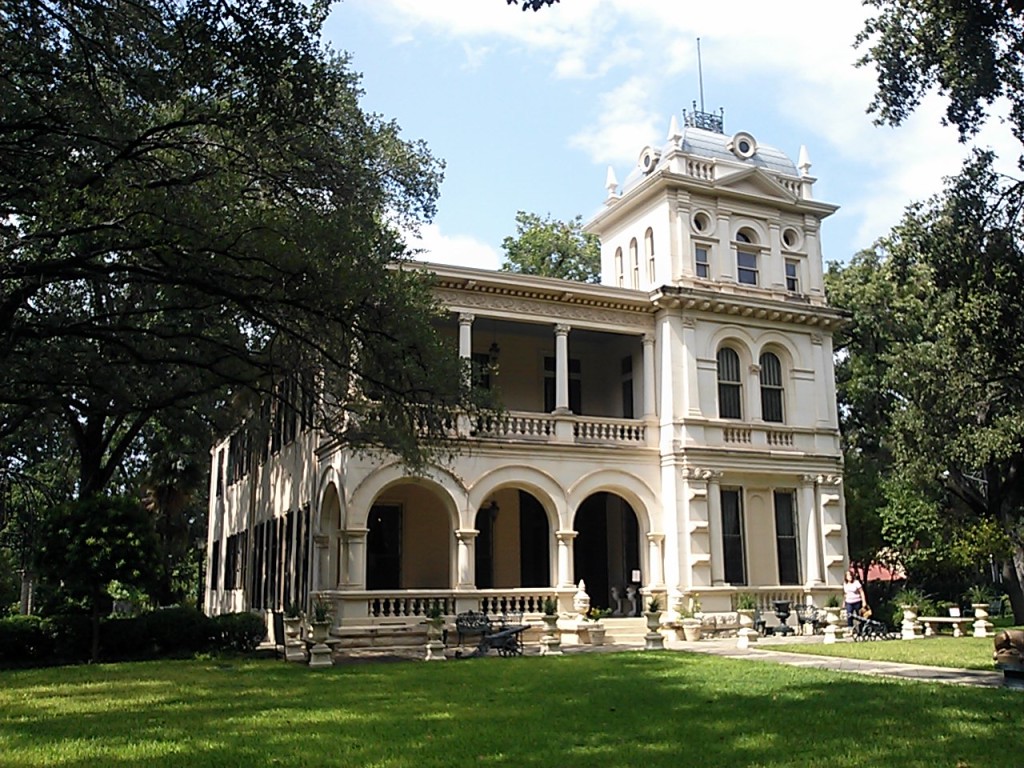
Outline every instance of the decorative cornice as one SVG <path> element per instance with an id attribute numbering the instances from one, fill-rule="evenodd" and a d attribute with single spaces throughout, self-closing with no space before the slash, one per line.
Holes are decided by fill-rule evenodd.
<path id="1" fill-rule="evenodd" d="M 649 301 L 645 301 L 643 306 L 618 304 L 614 301 L 581 303 L 549 297 L 537 298 L 513 292 L 492 293 L 461 290 L 453 288 L 436 288 L 433 294 L 443 304 L 454 307 L 467 307 L 482 311 L 501 311 L 519 315 L 526 314 L 542 317 L 555 321 L 564 321 L 570 324 L 582 322 L 631 328 L 641 332 L 650 328 L 651 323 L 650 312 L 652 308 Z"/>

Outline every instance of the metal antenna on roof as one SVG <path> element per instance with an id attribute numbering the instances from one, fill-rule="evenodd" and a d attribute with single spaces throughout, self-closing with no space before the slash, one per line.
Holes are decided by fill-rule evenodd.
<path id="1" fill-rule="evenodd" d="M 700 106 L 700 111 L 704 112 L 705 110 L 703 86 L 702 67 L 700 43 L 700 37 L 696 38 L 697 49 L 699 84 Z"/>

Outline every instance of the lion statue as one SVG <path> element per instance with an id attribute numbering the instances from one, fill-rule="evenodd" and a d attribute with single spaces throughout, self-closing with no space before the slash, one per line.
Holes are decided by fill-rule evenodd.
<path id="1" fill-rule="evenodd" d="M 1024 665 L 1024 630 L 1018 629 L 1004 629 L 995 634 L 993 658 L 996 664 L 1019 666 Z"/>

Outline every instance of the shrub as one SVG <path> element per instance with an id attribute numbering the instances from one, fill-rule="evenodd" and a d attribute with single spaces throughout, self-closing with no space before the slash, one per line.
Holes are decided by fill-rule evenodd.
<path id="1" fill-rule="evenodd" d="M 142 623 L 144 634 L 155 655 L 165 656 L 189 655 L 208 650 L 215 632 L 211 619 L 195 609 L 183 607 L 167 607 L 141 615 L 137 620 Z"/>
<path id="2" fill-rule="evenodd" d="M 264 618 L 260 615 L 248 612 L 221 614 L 213 618 L 212 622 L 214 630 L 215 645 L 218 650 L 227 650 L 245 653 L 251 653 L 256 649 L 265 637 L 267 632 Z"/>
<path id="3" fill-rule="evenodd" d="M 101 656 L 106 660 L 124 660 L 150 658 L 156 655 L 154 643 L 144 619 L 140 616 L 127 618 L 114 618 L 105 620 L 101 626 Z"/>
<path id="4" fill-rule="evenodd" d="M 37 616 L 28 616 L 16 615 L 11 617 L 0 619 L 0 667 L 5 667 L 37 664 L 47 661 L 52 655 L 53 644 L 43 625 L 42 619 Z"/>
<path id="5" fill-rule="evenodd" d="M 54 663 L 77 663 L 87 661 L 91 656 L 92 623 L 89 615 L 82 613 L 64 613 L 45 617 L 42 621 L 42 627 L 52 644 L 53 652 Z"/>

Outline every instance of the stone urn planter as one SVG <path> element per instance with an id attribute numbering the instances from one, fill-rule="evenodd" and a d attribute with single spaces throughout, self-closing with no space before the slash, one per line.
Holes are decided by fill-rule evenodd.
<path id="1" fill-rule="evenodd" d="M 695 642 L 700 640 L 702 636 L 702 624 L 700 620 L 692 617 L 683 618 L 681 622 L 684 638 L 687 642 Z"/>
<path id="2" fill-rule="evenodd" d="M 664 639 L 660 631 L 662 610 L 660 600 L 656 595 L 648 601 L 647 609 L 644 613 L 647 629 L 648 630 L 645 636 L 645 650 L 659 650 L 664 649 Z"/>
<path id="3" fill-rule="evenodd" d="M 742 648 L 748 648 L 749 644 L 757 641 L 758 635 L 754 628 L 754 619 L 755 609 L 751 608 L 738 608 L 737 612 L 739 625 L 739 629 L 737 633 L 737 647 Z"/>
<path id="4" fill-rule="evenodd" d="M 562 655 L 560 631 L 558 625 L 557 603 L 553 598 L 549 597 L 544 600 L 542 620 L 544 624 L 544 633 L 540 640 L 540 655 Z"/>
<path id="5" fill-rule="evenodd" d="M 586 629 L 591 644 L 595 646 L 603 646 L 605 641 L 606 627 L 599 622 L 592 622 L 587 625 Z"/>
<path id="6" fill-rule="evenodd" d="M 836 606 L 825 606 L 826 625 L 824 631 L 824 635 L 823 644 L 834 644 L 836 641 L 837 628 L 839 624 L 839 608 Z"/>
<path id="7" fill-rule="evenodd" d="M 285 636 L 284 641 L 285 657 L 286 661 L 305 661 L 305 649 L 304 644 L 301 638 L 302 617 L 298 615 L 293 616 L 286 616 L 284 619 L 284 626 Z"/>
<path id="8" fill-rule="evenodd" d="M 975 619 L 973 623 L 973 637 L 991 637 L 993 634 L 993 625 L 987 620 L 989 616 L 989 604 L 985 603 L 972 603 L 971 607 L 973 611 Z"/>
<path id="9" fill-rule="evenodd" d="M 902 611 L 901 634 L 901 638 L 907 640 L 917 639 L 921 637 L 918 633 L 917 613 L 919 608 L 915 605 L 901 605 L 900 610 Z"/>
<path id="10" fill-rule="evenodd" d="M 329 629 L 331 625 L 330 621 L 314 621 L 310 623 L 310 639 L 317 644 L 321 644 L 326 642 L 328 635 Z"/>

